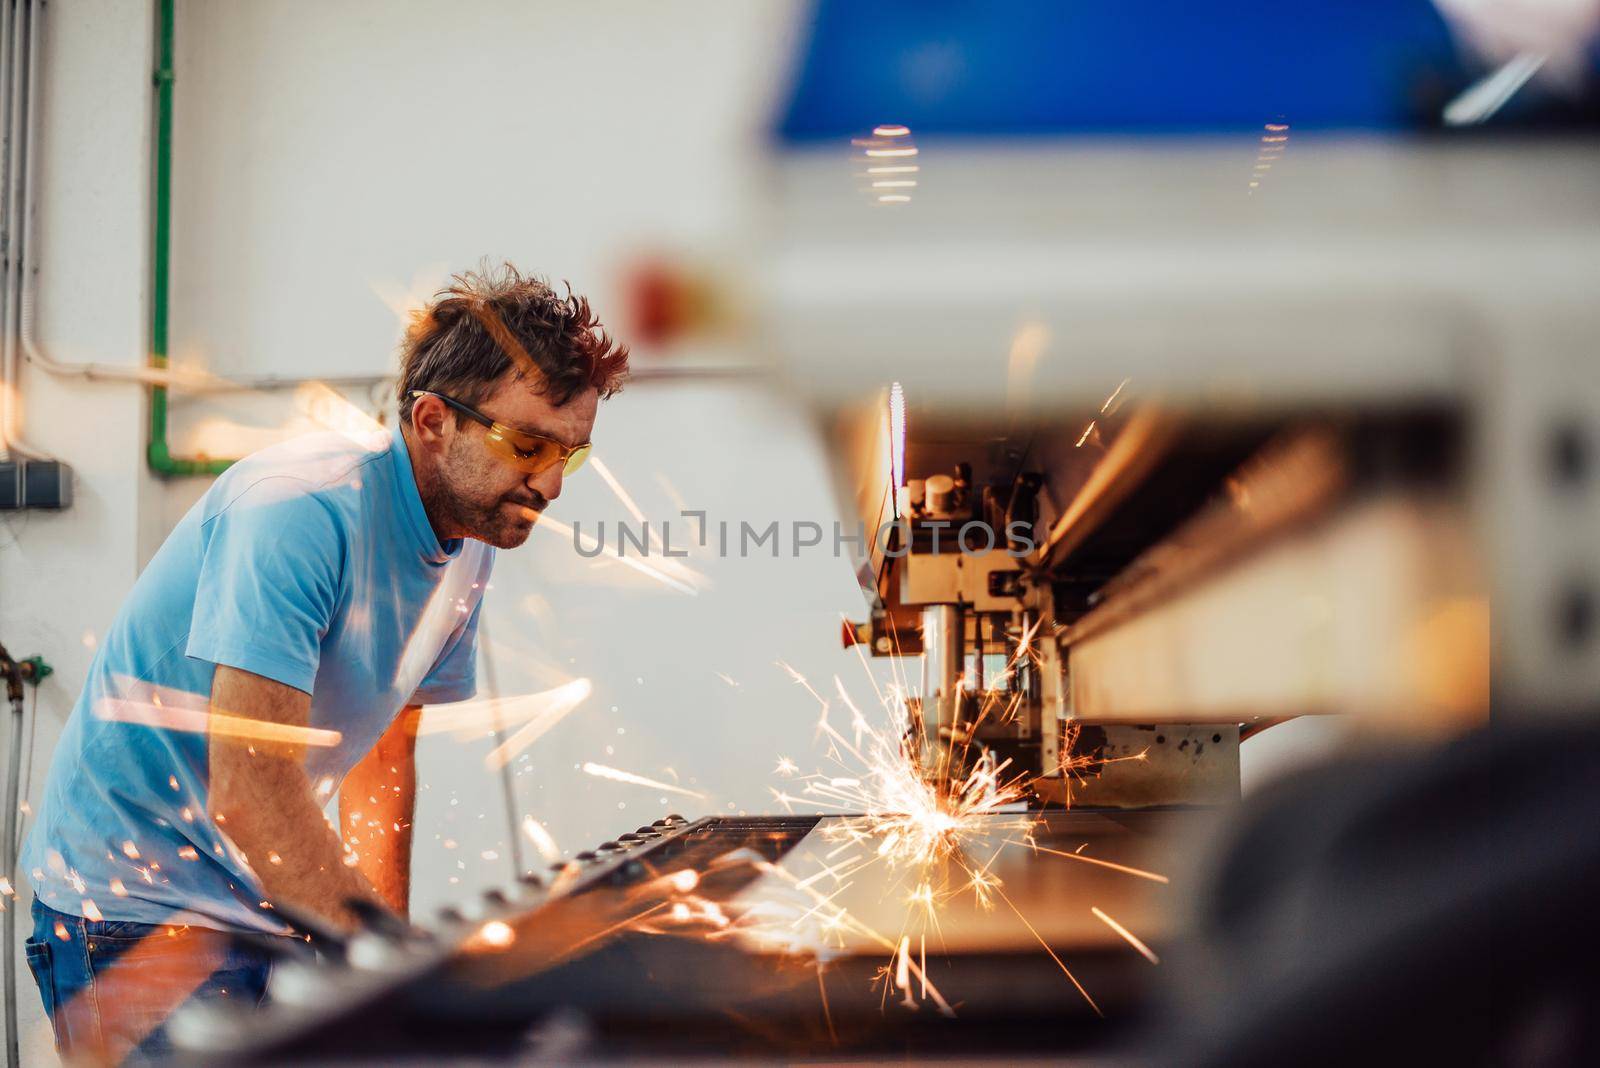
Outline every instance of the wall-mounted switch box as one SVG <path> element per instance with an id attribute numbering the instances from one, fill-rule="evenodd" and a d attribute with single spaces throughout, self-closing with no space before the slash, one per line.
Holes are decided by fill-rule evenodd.
<path id="1" fill-rule="evenodd" d="M 0 511 L 32 508 L 60 510 L 70 506 L 72 497 L 72 478 L 70 466 L 57 461 L 13 460 L 0 463 Z"/>

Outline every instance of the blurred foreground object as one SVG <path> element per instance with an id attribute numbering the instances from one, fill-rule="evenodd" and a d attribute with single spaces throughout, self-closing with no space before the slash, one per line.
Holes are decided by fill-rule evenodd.
<path id="1" fill-rule="evenodd" d="M 1556 729 L 1483 730 L 1435 752 L 1408 752 L 1335 762 L 1280 784 L 1247 802 L 1218 843 L 1192 914 L 1191 933 L 1166 987 L 1173 1004 L 1151 1058 L 1158 1063 L 1190 1066 L 1385 1063 L 1580 1065 L 1600 1061 L 1600 985 L 1594 966 L 1600 931 L 1591 905 L 1600 891 L 1600 844 L 1592 830 L 1600 809 L 1600 729 L 1590 723 Z"/>

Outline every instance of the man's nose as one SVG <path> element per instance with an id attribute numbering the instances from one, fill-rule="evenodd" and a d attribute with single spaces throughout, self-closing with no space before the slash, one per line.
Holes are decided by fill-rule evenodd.
<path id="1" fill-rule="evenodd" d="M 564 472 L 561 465 L 556 465 L 551 468 L 525 479 L 526 486 L 534 492 L 539 494 L 547 501 L 554 501 L 560 494 L 563 483 Z"/>

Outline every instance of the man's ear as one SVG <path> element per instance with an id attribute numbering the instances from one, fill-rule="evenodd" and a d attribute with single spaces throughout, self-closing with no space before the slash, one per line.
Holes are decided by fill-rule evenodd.
<path id="1" fill-rule="evenodd" d="M 414 398 L 410 421 L 413 434 L 420 443 L 430 446 L 441 444 L 444 439 L 447 421 L 452 415 L 447 405 L 437 397 L 426 395 Z"/>

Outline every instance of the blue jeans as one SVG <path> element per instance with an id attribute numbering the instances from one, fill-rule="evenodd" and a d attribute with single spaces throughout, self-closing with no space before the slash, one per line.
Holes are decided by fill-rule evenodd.
<path id="1" fill-rule="evenodd" d="M 128 1059 L 161 1059 L 171 1051 L 164 1021 L 178 1006 L 194 1000 L 223 999 L 254 1007 L 261 1005 L 271 969 L 271 955 L 263 949 L 241 944 L 224 932 L 184 925 L 158 925 L 112 920 L 94 921 L 56 911 L 36 900 L 33 904 L 34 932 L 24 950 L 55 1032 L 57 1050 L 64 1058 L 115 1063 Z"/>

